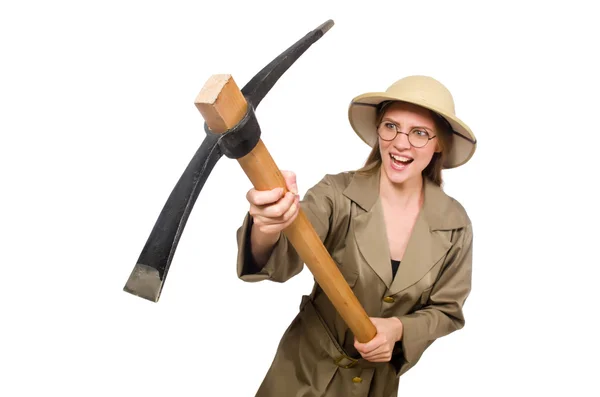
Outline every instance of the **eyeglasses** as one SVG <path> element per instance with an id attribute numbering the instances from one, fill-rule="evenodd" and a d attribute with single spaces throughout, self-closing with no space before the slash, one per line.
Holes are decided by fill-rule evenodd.
<path id="1" fill-rule="evenodd" d="M 398 133 L 402 134 L 407 135 L 409 143 L 416 148 L 421 148 L 425 146 L 430 140 L 437 136 L 431 136 L 426 130 L 417 128 L 412 129 L 409 133 L 407 133 L 400 131 L 397 125 L 389 121 L 382 121 L 377 128 L 377 133 L 380 138 L 385 141 L 393 141 L 396 137 Z"/>

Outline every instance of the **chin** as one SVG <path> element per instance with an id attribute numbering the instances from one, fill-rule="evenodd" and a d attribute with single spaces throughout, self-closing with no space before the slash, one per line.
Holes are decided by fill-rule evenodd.
<path id="1" fill-rule="evenodd" d="M 389 181 L 395 184 L 402 184 L 408 181 L 419 180 L 421 179 L 422 170 L 418 169 L 418 164 L 412 163 L 405 168 L 401 170 L 395 169 L 392 165 L 390 161 L 386 161 L 384 164 L 385 173 Z"/>

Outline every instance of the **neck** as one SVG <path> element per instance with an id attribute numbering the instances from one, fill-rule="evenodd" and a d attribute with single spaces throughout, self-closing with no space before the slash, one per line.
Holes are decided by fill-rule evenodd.
<path id="1" fill-rule="evenodd" d="M 394 207 L 405 209 L 416 206 L 420 207 L 423 200 L 422 190 L 423 192 L 423 177 L 420 175 L 416 178 L 406 181 L 401 184 L 392 183 L 382 170 L 380 177 L 380 196 L 385 202 L 392 203 Z"/>

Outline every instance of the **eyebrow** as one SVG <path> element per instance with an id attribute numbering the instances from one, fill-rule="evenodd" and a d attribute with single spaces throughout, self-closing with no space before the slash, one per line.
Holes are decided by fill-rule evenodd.
<path id="1" fill-rule="evenodd" d="M 419 128 L 427 130 L 431 132 L 434 132 L 434 129 L 430 127 L 422 126 L 413 126 L 411 129 Z M 402 123 L 399 123 L 392 119 L 388 117 L 384 117 L 381 121 L 389 121 L 397 125 L 399 125 Z"/>

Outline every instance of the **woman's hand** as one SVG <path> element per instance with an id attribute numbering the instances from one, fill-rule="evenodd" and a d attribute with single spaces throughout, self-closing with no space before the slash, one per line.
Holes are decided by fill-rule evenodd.
<path id="1" fill-rule="evenodd" d="M 288 171 L 281 171 L 285 179 L 288 192 L 283 196 L 283 188 L 277 188 L 265 191 L 259 191 L 254 188 L 248 191 L 246 197 L 250 205 L 249 213 L 253 218 L 254 227 L 262 233 L 266 235 L 277 235 L 294 221 L 299 211 L 299 199 L 295 173 Z"/>
<path id="2" fill-rule="evenodd" d="M 355 339 L 354 346 L 364 359 L 373 362 L 387 362 L 391 360 L 393 350 L 396 342 L 402 340 L 403 330 L 403 324 L 397 317 L 390 318 L 369 318 L 376 328 L 377 332 L 376 336 L 370 341 L 366 343 L 360 343 Z"/>

